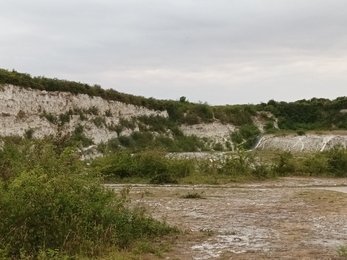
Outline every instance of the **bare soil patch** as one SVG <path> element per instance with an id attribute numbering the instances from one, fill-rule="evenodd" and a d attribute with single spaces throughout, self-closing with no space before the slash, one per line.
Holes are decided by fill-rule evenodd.
<path id="1" fill-rule="evenodd" d="M 202 186 L 164 186 L 132 185 L 130 195 L 134 204 L 139 204 L 149 209 L 154 217 L 176 226 L 185 231 L 175 242 L 171 252 L 165 255 L 164 259 L 295 259 L 339 259 L 337 249 L 341 246 L 347 245 L 347 194 L 339 191 L 327 190 L 333 188 L 347 186 L 347 179 L 288 178 L 284 178 L 279 180 L 231 186 Z M 189 193 L 201 194 L 202 199 L 183 199 Z M 108 185 L 116 190 L 120 190 L 124 185 Z"/>

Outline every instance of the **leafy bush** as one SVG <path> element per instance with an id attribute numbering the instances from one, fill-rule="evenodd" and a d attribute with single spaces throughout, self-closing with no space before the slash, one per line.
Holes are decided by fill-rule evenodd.
<path id="1" fill-rule="evenodd" d="M 298 135 L 301 136 L 306 134 L 305 130 L 302 129 L 298 129 L 297 132 Z"/>
<path id="2" fill-rule="evenodd" d="M 266 122 L 264 128 L 264 129 L 267 134 L 271 134 L 276 132 L 277 131 L 279 130 L 275 128 L 274 123 L 275 122 L 270 121 L 268 122 Z"/>
<path id="3" fill-rule="evenodd" d="M 112 117 L 112 113 L 110 109 L 109 109 L 105 111 L 105 116 L 108 117 Z"/>
<path id="4" fill-rule="evenodd" d="M 85 111 L 81 111 L 83 110 L 79 108 L 74 108 L 73 113 L 80 116 L 80 120 L 83 121 L 87 120 L 88 119 L 84 112 Z"/>
<path id="5" fill-rule="evenodd" d="M 70 116 L 72 115 L 72 111 L 68 111 L 67 113 L 61 114 L 59 116 L 59 125 L 61 126 L 65 124 L 65 123 L 69 123 L 70 121 Z"/>
<path id="6" fill-rule="evenodd" d="M 34 129 L 30 128 L 29 129 L 25 131 L 25 137 L 29 139 L 31 139 L 32 138 L 34 133 Z"/>
<path id="7" fill-rule="evenodd" d="M 83 147 L 86 147 L 91 145 L 94 144 L 93 140 L 85 136 L 84 131 L 84 129 L 82 125 L 78 125 L 75 129 L 71 136 L 68 139 L 66 146 L 72 146 L 76 145 L 80 143 Z"/>
<path id="8" fill-rule="evenodd" d="M 179 121 L 182 123 L 186 123 L 184 124 L 192 125 L 201 123 L 200 117 L 195 113 L 193 112 L 189 112 L 191 113 L 187 113 L 184 118 Z"/>
<path id="9" fill-rule="evenodd" d="M 288 152 L 281 152 L 283 153 L 279 153 L 275 162 L 274 170 L 281 176 L 291 175 L 296 172 L 297 172 L 297 164 L 295 159 L 292 153 Z"/>
<path id="10" fill-rule="evenodd" d="M 57 124 L 58 122 L 57 118 L 53 114 L 44 112 L 42 115 L 44 117 L 51 123 L 53 124 Z"/>
<path id="11" fill-rule="evenodd" d="M 223 151 L 224 149 L 223 145 L 220 143 L 218 142 L 214 144 L 213 149 L 213 150 L 218 151 Z"/>
<path id="12" fill-rule="evenodd" d="M 118 139 L 121 145 L 125 147 L 133 147 L 134 145 L 134 143 L 133 139 L 129 136 L 120 136 Z"/>
<path id="13" fill-rule="evenodd" d="M 175 126 L 175 124 L 167 118 L 157 115 L 156 116 L 152 115 L 150 116 L 141 116 L 137 118 L 139 121 L 148 126 L 149 126 L 148 130 L 153 131 L 160 133 L 164 133 L 170 128 Z"/>
<path id="14" fill-rule="evenodd" d="M 192 192 L 193 193 L 189 192 L 187 194 L 182 196 L 182 198 L 187 199 L 204 199 L 206 198 L 202 195 L 203 191 L 202 193 Z"/>
<path id="15" fill-rule="evenodd" d="M 106 156 L 102 158 L 97 158 L 93 163 L 93 167 L 99 168 L 105 177 L 111 179 L 137 178 L 141 178 L 155 184 L 168 183 L 177 183 L 179 179 L 186 177 L 194 170 L 194 166 L 193 162 L 189 160 L 173 159 L 168 159 L 161 151 L 145 151 L 133 155 L 127 152 L 120 152 Z"/>
<path id="16" fill-rule="evenodd" d="M 97 107 L 93 106 L 84 111 L 88 114 L 92 115 L 96 115 L 95 116 L 99 115 L 99 111 Z"/>
<path id="17" fill-rule="evenodd" d="M 134 130 L 136 126 L 134 118 L 133 120 L 129 120 L 124 118 L 120 118 L 119 122 L 119 126 L 121 126 L 123 128 L 127 128 L 133 130 Z"/>
<path id="18" fill-rule="evenodd" d="M 95 123 L 93 124 L 99 128 L 103 126 L 104 125 L 106 125 L 105 119 L 102 117 L 98 116 L 93 119 L 92 118 L 92 122 Z"/>
<path id="19" fill-rule="evenodd" d="M 71 255 L 69 256 L 81 255 L 95 258 L 111 248 L 126 248 L 140 239 L 145 239 L 166 234 L 175 230 L 166 225 L 148 217 L 143 209 L 130 209 L 127 205 L 127 195 L 128 191 L 124 191 L 121 196 L 116 195 L 113 191 L 103 187 L 98 178 L 92 177 L 79 159 L 73 148 L 66 148 L 60 155 L 55 152 L 54 146 L 43 142 L 26 142 L 21 146 L 5 143 L 3 151 L 0 155 L 6 161 L 16 160 L 7 166 L 13 173 L 11 178 L 3 178 L 0 182 L 0 251 L 4 259 L 8 258 L 35 259 L 39 256 Z"/>
<path id="20" fill-rule="evenodd" d="M 233 155 L 235 154 L 229 156 L 225 158 L 225 162 L 222 162 L 221 165 L 218 170 L 219 174 L 229 175 L 230 176 L 234 177 L 241 176 L 245 177 L 250 175 L 252 170 L 252 165 L 254 161 L 254 157 L 251 154 L 240 151 L 239 150 L 238 154 Z"/>
<path id="21" fill-rule="evenodd" d="M 252 169 L 251 172 L 252 177 L 257 180 L 262 180 L 271 179 L 277 177 L 277 175 L 274 171 L 273 166 L 262 162 L 260 163 L 256 163 Z"/>
<path id="22" fill-rule="evenodd" d="M 307 173 L 311 176 L 317 176 L 328 175 L 329 170 L 328 167 L 328 162 L 327 157 L 323 154 L 325 153 L 318 152 L 311 155 L 310 155 L 302 160 L 303 161 L 296 160 L 302 165 L 301 170 L 306 173 Z"/>
<path id="23" fill-rule="evenodd" d="M 334 147 L 334 148 L 330 150 L 323 153 L 327 159 L 328 169 L 329 172 L 331 173 L 336 177 L 347 177 L 347 150 L 341 147 Z"/>
<path id="24" fill-rule="evenodd" d="M 239 147 L 241 147 L 245 149 L 251 149 L 254 145 L 260 132 L 258 128 L 254 125 L 242 125 L 239 130 L 232 133 L 231 138 L 234 143 Z"/>

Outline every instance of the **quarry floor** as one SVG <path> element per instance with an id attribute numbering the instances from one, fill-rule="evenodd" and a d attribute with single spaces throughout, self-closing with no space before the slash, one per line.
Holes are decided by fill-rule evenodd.
<path id="1" fill-rule="evenodd" d="M 146 207 L 151 212 L 153 217 L 160 220 L 165 220 L 168 224 L 176 226 L 184 232 L 175 239 L 170 252 L 164 254 L 164 259 L 178 260 L 222 259 L 339 259 L 337 251 L 340 246 L 347 246 L 347 193 L 347 179 L 293 178 L 282 178 L 277 180 L 249 184 L 221 185 L 217 186 L 203 185 L 196 186 L 174 185 L 157 186 L 147 185 L 131 185 L 130 192 L 131 204 Z M 203 197 L 199 199 L 188 199 L 182 198 L 188 194 L 194 194 Z M 118 191 L 126 185 L 107 185 Z"/>

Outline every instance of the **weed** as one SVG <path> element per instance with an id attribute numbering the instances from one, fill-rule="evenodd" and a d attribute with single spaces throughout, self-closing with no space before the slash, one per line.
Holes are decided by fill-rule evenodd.
<path id="1" fill-rule="evenodd" d="M 45 110 L 42 115 L 41 116 L 41 117 L 45 117 L 49 122 L 53 124 L 57 124 L 58 122 L 57 117 L 50 113 L 46 113 Z"/>
<path id="2" fill-rule="evenodd" d="M 186 199 L 207 199 L 202 195 L 204 192 L 203 190 L 201 193 L 193 192 L 192 193 L 188 192 L 188 194 L 181 196 L 181 198 Z"/>
<path id="3" fill-rule="evenodd" d="M 109 109 L 105 111 L 105 116 L 108 117 L 112 117 L 112 113 L 110 109 Z"/>
<path id="4" fill-rule="evenodd" d="M 27 139 L 31 139 L 32 138 L 34 133 L 34 129 L 30 128 L 29 129 L 25 131 L 25 136 Z"/>
<path id="5" fill-rule="evenodd" d="M 92 121 L 95 125 L 96 126 L 99 128 L 103 126 L 104 125 L 106 125 L 105 118 L 98 116 L 93 119 L 92 120 Z"/>
<path id="6" fill-rule="evenodd" d="M 340 257 L 342 257 L 346 259 L 347 259 L 347 246 L 340 246 L 337 251 Z"/>
<path id="7" fill-rule="evenodd" d="M 26 114 L 24 111 L 20 110 L 17 114 L 16 118 L 18 119 L 22 119 L 25 118 Z"/>
<path id="8" fill-rule="evenodd" d="M 298 134 L 296 135 L 302 136 L 306 134 L 306 131 L 303 129 L 298 129 L 296 133 Z"/>
<path id="9" fill-rule="evenodd" d="M 69 123 L 70 121 L 70 116 L 72 115 L 72 111 L 68 111 L 68 112 L 59 115 L 59 125 L 62 126 L 66 123 Z"/>
<path id="10" fill-rule="evenodd" d="M 120 118 L 119 121 L 119 125 L 124 128 L 128 128 L 129 129 L 134 130 L 136 126 L 135 121 L 135 119 L 131 120 L 126 119 L 124 118 Z"/>
<path id="11" fill-rule="evenodd" d="M 78 108 L 74 108 L 73 111 L 73 113 L 80 116 L 80 120 L 83 121 L 87 120 L 88 119 L 85 115 L 84 111 L 82 109 Z"/>
<path id="12" fill-rule="evenodd" d="M 234 231 L 228 231 L 223 234 L 228 236 L 231 235 L 236 235 L 236 232 Z"/>
<path id="13" fill-rule="evenodd" d="M 93 106 L 84 111 L 88 114 L 92 115 L 96 115 L 95 116 L 99 115 L 99 109 L 97 107 Z"/>
<path id="14" fill-rule="evenodd" d="M 206 234 L 204 235 L 210 236 L 214 235 L 215 232 L 213 230 L 206 228 L 203 228 L 199 229 L 200 232 Z"/>

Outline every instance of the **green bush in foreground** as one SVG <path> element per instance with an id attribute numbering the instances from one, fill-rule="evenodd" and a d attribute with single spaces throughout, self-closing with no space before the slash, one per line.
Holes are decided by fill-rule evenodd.
<path id="1" fill-rule="evenodd" d="M 41 143 L 32 143 L 22 146 L 11 147 L 12 153 L 3 153 L 9 149 L 6 142 L 0 154 L 4 158 L 15 154 L 18 160 L 14 163 L 19 167 L 12 167 L 11 177 L 0 180 L 0 259 L 50 259 L 55 255 L 96 257 L 111 249 L 122 249 L 127 248 L 137 241 L 163 235 L 173 231 L 174 229 L 147 216 L 143 209 L 128 209 L 126 191 L 120 196 L 102 186 L 97 178 L 87 176 L 87 170 L 79 160 L 73 149 L 69 148 L 59 154 L 55 153 L 53 145 Z M 27 155 L 22 157 L 17 157 L 22 151 L 26 151 Z M 39 157 L 41 161 L 31 161 Z"/>

